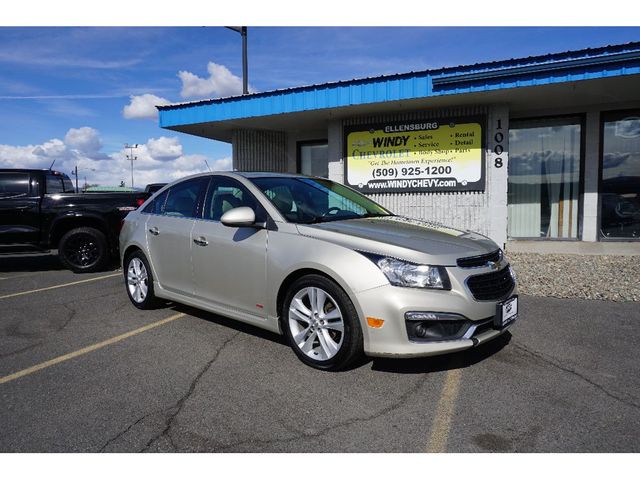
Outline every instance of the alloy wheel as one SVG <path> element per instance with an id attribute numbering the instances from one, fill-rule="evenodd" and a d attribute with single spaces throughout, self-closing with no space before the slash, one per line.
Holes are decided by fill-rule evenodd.
<path id="1" fill-rule="evenodd" d="M 144 301 L 148 292 L 148 274 L 145 265 L 139 258 L 135 257 L 131 259 L 127 272 L 127 286 L 131 297 L 136 303 L 140 303 Z"/>
<path id="2" fill-rule="evenodd" d="M 291 301 L 288 316 L 288 323 L 291 335 L 298 348 L 307 356 L 315 360 L 325 361 L 334 357 L 340 350 L 344 337 L 344 322 L 342 313 L 335 300 L 323 289 L 316 287 L 306 287 L 297 292 Z"/>
<path id="3" fill-rule="evenodd" d="M 91 265 L 97 261 L 99 257 L 99 250 L 94 237 L 87 234 L 76 234 L 71 237 L 64 246 L 64 251 L 68 259 L 75 265 L 82 267 L 86 267 Z"/>

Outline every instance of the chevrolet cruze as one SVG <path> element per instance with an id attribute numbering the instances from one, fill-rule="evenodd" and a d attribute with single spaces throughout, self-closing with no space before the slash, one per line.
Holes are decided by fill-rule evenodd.
<path id="1" fill-rule="evenodd" d="M 503 334 L 519 315 L 514 274 L 498 245 L 484 236 L 394 214 L 354 190 L 326 179 L 277 173 L 202 173 L 167 185 L 126 217 L 119 240 L 127 294 L 136 308 L 156 308 L 164 299 L 190 305 L 285 335 L 295 354 L 305 363 L 316 368 L 330 370 L 343 369 L 364 354 L 376 357 L 421 357 L 468 349 Z"/>

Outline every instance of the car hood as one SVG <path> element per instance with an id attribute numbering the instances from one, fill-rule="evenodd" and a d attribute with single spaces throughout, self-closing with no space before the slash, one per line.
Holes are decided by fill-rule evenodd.
<path id="1" fill-rule="evenodd" d="M 435 223 L 398 216 L 389 216 L 336 221 L 307 225 L 297 225 L 300 234 L 342 245 L 357 250 L 402 258 L 410 261 L 442 265 L 455 265 L 457 259 L 489 253 L 498 249 L 497 245 L 487 237 L 474 232 L 458 230 Z"/>

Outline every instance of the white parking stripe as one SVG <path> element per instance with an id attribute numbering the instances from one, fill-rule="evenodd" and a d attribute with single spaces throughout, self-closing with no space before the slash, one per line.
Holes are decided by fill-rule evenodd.
<path id="1" fill-rule="evenodd" d="M 95 277 L 83 280 L 47 287 L 26 291 L 4 295 L 0 296 L 0 300 L 34 293 L 75 285 L 99 280 L 113 277 L 123 275 L 119 272 L 117 273 L 111 274 L 98 277 Z"/>
<path id="2" fill-rule="evenodd" d="M 125 333 L 100 342 L 52 359 L 25 369 L 0 378 L 0 385 L 31 374 L 60 363 L 94 351 L 118 342 L 181 318 L 187 315 L 183 313 L 179 313 L 166 318 Z"/>
<path id="3" fill-rule="evenodd" d="M 456 402 L 459 390 L 462 373 L 460 369 L 448 370 L 434 418 L 430 437 L 426 448 L 426 452 L 431 453 L 441 453 L 446 452 L 446 448 Z"/>

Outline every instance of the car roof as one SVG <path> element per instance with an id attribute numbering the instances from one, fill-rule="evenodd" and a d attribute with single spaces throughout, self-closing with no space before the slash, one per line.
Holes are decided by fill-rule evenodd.
<path id="1" fill-rule="evenodd" d="M 39 169 L 17 168 L 0 168 L 0 172 L 7 173 L 15 172 L 24 173 L 49 173 L 55 175 L 67 175 L 62 172 L 56 170 L 46 169 L 47 168 Z"/>
<path id="2" fill-rule="evenodd" d="M 306 175 L 290 173 L 278 172 L 250 172 L 234 171 L 228 173 L 233 173 L 248 179 L 259 178 L 313 178 Z"/>

